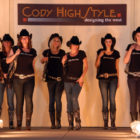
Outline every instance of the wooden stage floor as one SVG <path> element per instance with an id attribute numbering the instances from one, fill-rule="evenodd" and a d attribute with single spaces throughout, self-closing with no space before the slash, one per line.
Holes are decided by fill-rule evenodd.
<path id="1" fill-rule="evenodd" d="M 76 130 L 70 131 L 66 129 L 68 128 L 64 128 L 57 130 L 52 130 L 49 128 L 32 128 L 32 130 L 31 131 L 27 131 L 23 128 L 21 131 L 13 130 L 12 131 L 7 128 L 2 128 L 4 129 L 0 129 L 0 140 L 134 140 L 139 139 L 132 133 L 130 128 L 117 128 L 117 130 L 103 130 L 103 128 L 83 128 L 79 131 L 74 131 Z"/>

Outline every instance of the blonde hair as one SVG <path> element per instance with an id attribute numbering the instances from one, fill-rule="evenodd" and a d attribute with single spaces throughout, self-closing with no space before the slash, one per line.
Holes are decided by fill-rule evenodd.
<path id="1" fill-rule="evenodd" d="M 55 38 L 52 39 L 52 40 L 50 41 L 50 49 L 53 50 L 53 47 L 54 45 L 53 44 L 54 43 L 54 40 Z M 62 43 L 61 42 L 60 39 L 58 38 L 59 40 L 58 50 L 60 50 L 61 46 Z M 57 38 L 57 37 L 56 37 Z"/>

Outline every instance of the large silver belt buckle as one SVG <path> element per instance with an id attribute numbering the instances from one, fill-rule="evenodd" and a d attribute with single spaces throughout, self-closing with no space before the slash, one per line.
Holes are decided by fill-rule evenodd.
<path id="1" fill-rule="evenodd" d="M 108 73 L 104 73 L 104 77 L 107 78 L 109 77 L 109 74 Z"/>
<path id="2" fill-rule="evenodd" d="M 20 80 L 21 79 L 24 79 L 25 76 L 21 74 L 22 75 L 19 75 Z"/>
<path id="3" fill-rule="evenodd" d="M 56 79 L 57 81 L 61 81 L 61 77 L 57 77 Z"/>

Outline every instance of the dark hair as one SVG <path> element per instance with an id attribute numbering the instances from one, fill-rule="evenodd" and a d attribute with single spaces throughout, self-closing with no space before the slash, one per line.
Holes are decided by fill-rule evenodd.
<path id="1" fill-rule="evenodd" d="M 113 36 L 109 33 L 107 33 L 104 38 L 101 38 L 101 43 L 103 47 L 104 50 L 106 50 L 105 40 L 107 39 L 111 39 L 112 41 L 111 50 L 115 50 L 114 49 L 116 42 L 116 41 L 115 37 L 111 37 Z"/>
<path id="2" fill-rule="evenodd" d="M 11 48 L 14 44 L 14 41 L 12 37 L 11 38 L 10 34 L 4 34 L 2 41 L 0 38 L 0 40 L 2 44 L 2 49 L 3 53 L 7 56 L 7 54 L 5 50 L 5 46 L 3 44 L 4 41 L 6 41 L 10 42 L 10 46 Z"/>
<path id="3" fill-rule="evenodd" d="M 137 33 L 140 33 L 140 27 L 136 27 L 138 28 L 134 31 L 133 30 L 132 37 L 134 41 L 137 41 L 136 36 Z"/>
<path id="4" fill-rule="evenodd" d="M 17 47 L 18 45 L 21 49 L 23 47 L 21 41 L 22 36 L 18 38 L 18 40 Z M 28 47 L 30 50 L 32 47 L 32 41 L 30 37 L 27 38 L 29 38 Z"/>

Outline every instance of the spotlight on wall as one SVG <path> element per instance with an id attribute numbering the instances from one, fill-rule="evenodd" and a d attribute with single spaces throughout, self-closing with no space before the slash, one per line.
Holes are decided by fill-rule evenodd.
<path id="1" fill-rule="evenodd" d="M 0 128 L 3 128 L 3 120 L 0 119 Z"/>
<path id="2" fill-rule="evenodd" d="M 140 121 L 133 121 L 130 125 L 131 128 L 133 133 L 135 133 L 137 137 L 140 137 Z"/>

